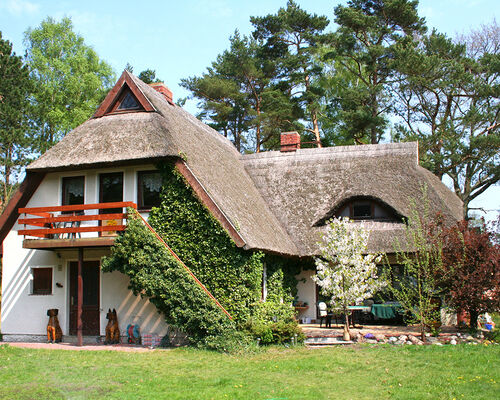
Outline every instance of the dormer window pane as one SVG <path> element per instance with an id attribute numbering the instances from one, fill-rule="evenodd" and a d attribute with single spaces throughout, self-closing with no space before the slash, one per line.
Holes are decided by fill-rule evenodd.
<path id="1" fill-rule="evenodd" d="M 354 203 L 353 206 L 353 213 L 352 218 L 355 219 L 364 219 L 371 218 L 372 216 L 371 210 L 372 208 L 370 203 Z"/>
<path id="2" fill-rule="evenodd" d="M 118 110 L 137 109 L 141 108 L 140 107 L 139 103 L 137 101 L 134 97 L 130 92 L 128 92 L 120 104 L 118 108 Z"/>

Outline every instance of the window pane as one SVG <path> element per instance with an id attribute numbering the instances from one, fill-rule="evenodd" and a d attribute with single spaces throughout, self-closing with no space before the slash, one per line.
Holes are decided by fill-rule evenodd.
<path id="1" fill-rule="evenodd" d="M 136 109 L 140 108 L 139 104 L 132 94 L 128 92 L 120 104 L 118 108 L 118 110 L 135 109 Z"/>
<path id="2" fill-rule="evenodd" d="M 162 185 L 161 174 L 157 171 L 149 171 L 145 172 L 138 172 L 138 205 L 140 209 L 149 209 L 160 205 L 160 193 Z"/>
<path id="3" fill-rule="evenodd" d="M 366 217 L 370 218 L 371 216 L 371 204 L 369 203 L 354 203 L 353 206 L 353 218 L 366 218 Z"/>
<path id="4" fill-rule="evenodd" d="M 33 294 L 42 295 L 47 295 L 52 293 L 52 268 L 32 268 L 33 280 Z"/>
<path id="5" fill-rule="evenodd" d="M 102 174 L 100 177 L 100 202 L 121 202 L 123 199 L 123 173 L 111 173 L 109 174 Z"/>
<path id="6" fill-rule="evenodd" d="M 63 190 L 62 205 L 73 205 L 84 204 L 84 179 L 83 175 L 78 177 L 69 177 L 63 178 Z"/>

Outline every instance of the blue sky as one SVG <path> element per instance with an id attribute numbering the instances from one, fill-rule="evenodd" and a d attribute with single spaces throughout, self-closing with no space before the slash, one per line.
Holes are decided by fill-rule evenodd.
<path id="1" fill-rule="evenodd" d="M 92 0 L 80 1 L 58 0 L 0 0 L 0 30 L 4 39 L 11 41 L 17 54 L 24 54 L 23 33 L 29 27 L 37 27 L 48 15 L 58 19 L 64 16 L 71 16 L 75 31 L 84 37 L 86 43 L 94 48 L 102 59 L 108 62 L 119 76 L 128 61 L 133 66 L 136 73 L 148 68 L 156 70 L 157 74 L 172 90 L 175 98 L 184 97 L 189 94 L 177 85 L 182 78 L 201 74 L 228 45 L 228 38 L 237 28 L 243 35 L 252 32 L 249 16 L 260 16 L 275 12 L 281 7 L 286 5 L 286 0 L 188 0 L 138 1 Z M 419 5 L 419 14 L 426 18 L 428 26 L 451 36 L 491 22 L 495 18 L 500 22 L 500 2 L 496 0 L 420 0 Z M 334 6 L 347 1 L 331 0 L 295 0 L 300 6 L 310 12 L 325 15 L 332 21 Z M 497 211 L 500 207 L 500 187 L 496 186 L 481 196 L 474 206 Z M 188 111 L 195 113 L 196 107 L 192 103 L 187 105 Z M 493 218 L 494 212 L 487 216 Z"/>

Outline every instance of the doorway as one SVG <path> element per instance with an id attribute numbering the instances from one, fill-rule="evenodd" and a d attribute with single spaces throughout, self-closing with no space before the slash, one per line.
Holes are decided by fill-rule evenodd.
<path id="1" fill-rule="evenodd" d="M 82 322 L 82 335 L 100 335 L 100 298 L 99 291 L 100 285 L 100 261 L 84 261 L 82 269 L 83 289 Z M 70 264 L 70 316 L 69 320 L 70 324 L 69 329 L 70 335 L 77 335 L 77 318 L 78 296 L 78 262 L 72 261 Z"/>

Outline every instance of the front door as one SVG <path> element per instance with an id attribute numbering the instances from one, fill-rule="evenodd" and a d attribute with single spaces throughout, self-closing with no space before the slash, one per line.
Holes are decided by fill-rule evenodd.
<path id="1" fill-rule="evenodd" d="M 100 301 L 99 297 L 100 267 L 99 261 L 84 261 L 82 270 L 83 286 L 83 298 L 82 315 L 83 335 L 100 335 Z M 70 335 L 77 335 L 77 330 L 78 283 L 78 262 L 70 262 Z"/>

